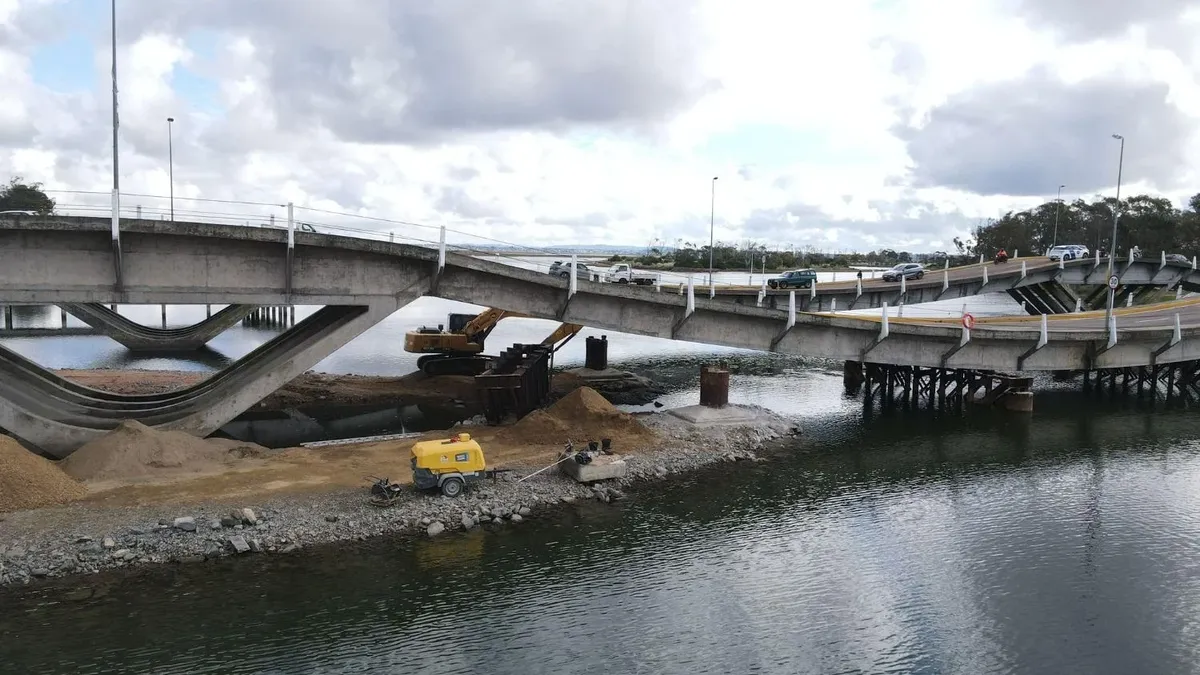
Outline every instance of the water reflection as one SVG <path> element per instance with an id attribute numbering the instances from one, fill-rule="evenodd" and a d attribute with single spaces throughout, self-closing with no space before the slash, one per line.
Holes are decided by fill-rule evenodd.
<path id="1" fill-rule="evenodd" d="M 1067 392 L 1049 397 L 1022 429 L 1009 429 L 1012 416 L 970 413 L 959 416 L 897 415 L 866 422 L 852 414 L 812 417 L 807 435 L 767 463 L 713 468 L 646 492 L 617 508 L 581 505 L 517 528 L 426 541 L 388 541 L 286 558 L 250 558 L 94 583 L 51 585 L 41 590 L 2 592 L 0 658 L 26 673 L 54 669 L 66 660 L 73 672 L 235 673 L 270 672 L 574 673 L 1081 672 L 1091 673 L 1192 672 L 1198 659 L 1192 562 L 1200 551 L 1200 506 L 1193 487 L 1200 476 L 1200 454 L 1190 437 L 1200 417 L 1193 411 L 1147 412 L 1115 406 L 1084 413 Z M 470 635 L 449 651 L 429 648 L 429 635 Z M 841 382 L 831 374 L 812 378 L 829 393 Z M 193 649 L 196 644 L 220 644 L 221 650 Z"/>

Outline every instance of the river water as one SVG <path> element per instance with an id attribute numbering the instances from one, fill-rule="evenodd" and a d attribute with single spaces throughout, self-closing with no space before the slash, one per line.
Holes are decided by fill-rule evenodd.
<path id="1" fill-rule="evenodd" d="M 432 541 L 380 541 L 359 547 L 225 561 L 0 591 L 0 664 L 12 673 L 349 673 L 496 674 L 563 673 L 1200 673 L 1200 542 L 1200 411 L 1143 408 L 1085 398 L 1070 384 L 1040 386 L 1032 416 L 981 409 L 958 415 L 870 411 L 842 393 L 840 364 L 609 334 L 611 360 L 658 377 L 668 384 L 667 406 L 694 403 L 698 364 L 720 358 L 733 366 L 731 400 L 767 406 L 799 420 L 806 432 L 759 464 L 713 469 L 639 491 L 618 506 L 577 505 L 501 532 L 456 534 Z M 407 309 L 322 364 L 337 372 L 401 373 L 412 366 L 397 337 L 412 320 L 436 322 L 450 307 L 436 302 Z M 130 364 L 94 337 L 13 341 L 19 350 L 55 367 Z M 513 320 L 492 334 L 495 345 L 530 340 L 552 324 Z M 215 347 L 228 358 L 261 339 L 260 331 L 236 329 Z M 134 361 L 140 367 L 181 367 L 178 362 Z M 581 343 L 567 359 L 583 357 Z"/>

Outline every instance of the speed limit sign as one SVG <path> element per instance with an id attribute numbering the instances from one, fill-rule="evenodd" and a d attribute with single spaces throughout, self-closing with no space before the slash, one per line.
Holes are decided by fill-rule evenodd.
<path id="1" fill-rule="evenodd" d="M 1108 284 L 1107 284 L 1109 288 L 1114 290 L 1118 287 L 1119 279 L 1117 275 L 1111 275 L 1108 280 Z"/>

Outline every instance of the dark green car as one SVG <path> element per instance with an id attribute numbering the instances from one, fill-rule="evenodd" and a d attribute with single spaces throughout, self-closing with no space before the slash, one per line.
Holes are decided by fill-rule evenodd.
<path id="1" fill-rule="evenodd" d="M 772 289 L 805 288 L 810 287 L 817 277 L 816 273 L 810 269 L 786 271 L 781 276 L 769 279 L 767 282 L 768 287 Z"/>

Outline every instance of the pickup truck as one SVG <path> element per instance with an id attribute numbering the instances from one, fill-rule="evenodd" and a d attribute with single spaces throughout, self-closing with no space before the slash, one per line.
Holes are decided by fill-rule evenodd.
<path id="1" fill-rule="evenodd" d="M 634 271 L 628 264 L 618 264 L 613 266 L 605 273 L 604 280 L 607 282 L 624 284 L 633 283 L 639 285 L 654 285 L 659 279 L 659 275 Z"/>
<path id="2" fill-rule="evenodd" d="M 817 276 L 813 270 L 809 269 L 786 271 L 782 275 L 767 280 L 768 287 L 772 289 L 803 288 L 808 288 L 816 280 Z"/>

